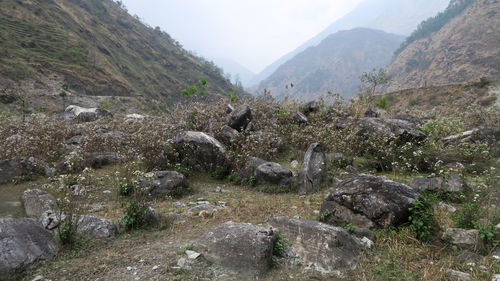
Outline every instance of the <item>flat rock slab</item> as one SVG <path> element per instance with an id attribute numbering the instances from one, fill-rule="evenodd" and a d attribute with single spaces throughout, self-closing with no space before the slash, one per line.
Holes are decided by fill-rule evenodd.
<path id="1" fill-rule="evenodd" d="M 333 224 L 340 224 L 351 223 L 356 226 L 368 228 L 387 228 L 391 226 L 395 226 L 408 221 L 409 209 L 418 197 L 418 193 L 408 186 L 404 184 L 392 181 L 384 177 L 379 177 L 366 174 L 360 174 L 357 177 L 343 181 L 337 185 L 337 187 L 326 196 L 321 207 L 320 214 L 323 220 Z"/>
<path id="2" fill-rule="evenodd" d="M 267 183 L 286 186 L 292 184 L 295 180 L 293 173 L 290 169 L 284 167 L 277 163 L 271 162 L 266 162 L 266 163 L 259 165 L 256 169 L 254 173 L 255 178 L 258 183 Z"/>
<path id="3" fill-rule="evenodd" d="M 56 198 L 52 195 L 44 191 L 37 189 L 29 189 L 24 191 L 22 197 L 23 202 L 25 209 L 26 215 L 30 217 L 40 218 L 45 211 L 54 209 L 57 205 Z"/>
<path id="4" fill-rule="evenodd" d="M 274 246 L 277 238 L 274 232 L 270 229 L 256 226 L 244 223 L 237 223 L 230 221 L 213 228 L 207 233 L 193 242 L 193 248 L 204 256 L 208 260 L 229 269 L 239 272 L 254 274 L 262 274 L 268 271 L 272 265 L 272 255 Z"/>
<path id="5" fill-rule="evenodd" d="M 427 191 L 434 192 L 443 192 L 456 193 L 465 192 L 466 185 L 461 175 L 454 173 L 445 178 L 439 177 L 430 177 L 414 178 L 410 181 L 409 186 L 410 186 L 419 192 Z"/>
<path id="6" fill-rule="evenodd" d="M 311 265 L 319 271 L 325 273 L 337 273 L 342 270 L 351 269 L 355 268 L 359 257 L 361 253 L 361 249 L 359 245 L 351 235 L 347 231 L 342 228 L 329 225 L 314 221 L 284 217 L 275 217 L 268 220 L 268 223 L 279 230 L 291 244 L 298 256 L 304 261 L 305 265 Z"/>
<path id="7" fill-rule="evenodd" d="M 452 244 L 465 248 L 472 249 L 478 245 L 479 241 L 479 231 L 474 229 L 470 230 L 463 229 L 457 228 L 448 228 L 442 235 L 441 239 Z"/>
<path id="8" fill-rule="evenodd" d="M 10 274 L 18 273 L 37 261 L 45 260 L 55 255 L 58 249 L 58 246 L 52 234 L 46 230 L 38 223 L 32 219 L 24 218 L 20 219 L 0 218 L 0 279 L 11 280 L 7 278 Z"/>

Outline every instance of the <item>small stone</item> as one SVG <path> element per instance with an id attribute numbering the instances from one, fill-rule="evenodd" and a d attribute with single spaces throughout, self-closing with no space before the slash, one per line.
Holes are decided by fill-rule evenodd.
<path id="1" fill-rule="evenodd" d="M 154 265 L 156 266 L 153 266 L 152 270 L 156 270 L 160 267 L 158 265 Z"/>
<path id="2" fill-rule="evenodd" d="M 291 167 L 294 169 L 298 169 L 299 167 L 299 162 L 297 160 L 293 160 L 291 163 Z"/>
<path id="3" fill-rule="evenodd" d="M 200 255 L 200 253 L 190 250 L 186 250 L 186 252 L 185 252 L 188 257 L 188 258 L 193 260 L 199 257 Z"/>
<path id="4" fill-rule="evenodd" d="M 186 259 L 184 258 L 180 258 L 177 263 L 177 264 L 179 267 L 183 267 L 186 266 Z"/>
<path id="5" fill-rule="evenodd" d="M 370 249 L 374 246 L 374 242 L 368 238 L 367 237 L 363 237 L 361 240 L 362 245 L 366 248 Z"/>
<path id="6" fill-rule="evenodd" d="M 318 210 L 314 210 L 313 213 L 315 214 L 319 214 L 321 212 Z"/>
<path id="7" fill-rule="evenodd" d="M 103 193 L 105 194 L 109 194 L 112 192 L 109 190 L 104 190 Z"/>
<path id="8" fill-rule="evenodd" d="M 460 281 L 467 281 L 471 280 L 471 277 L 469 273 L 462 272 L 454 270 L 449 269 L 447 270 L 446 271 L 447 276 L 448 275 L 450 279 Z"/>
<path id="9" fill-rule="evenodd" d="M 439 202 L 438 205 L 439 208 L 447 211 L 451 213 L 455 213 L 456 212 L 456 208 L 454 206 L 447 204 L 443 202 Z"/>
<path id="10" fill-rule="evenodd" d="M 133 273 L 134 276 L 137 275 L 137 271 Z"/>
<path id="11" fill-rule="evenodd" d="M 215 190 L 216 193 L 222 193 L 222 188 L 219 186 L 217 186 Z"/>
<path id="12" fill-rule="evenodd" d="M 39 281 L 44 279 L 45 278 L 41 275 L 36 276 L 33 280 L 32 278 L 32 281 Z"/>
<path id="13" fill-rule="evenodd" d="M 126 271 L 131 271 L 133 268 L 130 266 L 129 265 L 126 269 L 128 270 Z"/>
<path id="14" fill-rule="evenodd" d="M 140 262 L 138 263 L 144 263 L 146 261 L 142 259 L 138 261 Z"/>
<path id="15" fill-rule="evenodd" d="M 492 279 L 492 281 L 500 281 L 500 274 L 495 274 Z"/>
<path id="16" fill-rule="evenodd" d="M 478 267 L 480 268 L 478 269 L 480 269 L 485 272 L 488 272 L 488 268 L 486 266 L 482 265 Z"/>
<path id="17" fill-rule="evenodd" d="M 227 202 L 222 201 L 218 201 L 218 205 L 225 208 L 226 206 L 227 208 Z"/>
<path id="18" fill-rule="evenodd" d="M 200 201 L 208 201 L 204 198 L 200 197 L 201 198 L 197 198 L 198 203 Z"/>
<path id="19" fill-rule="evenodd" d="M 211 203 L 208 201 L 197 201 L 196 204 L 199 205 L 208 205 Z"/>
<path id="20" fill-rule="evenodd" d="M 174 208 L 185 208 L 187 207 L 185 203 L 177 201 L 178 202 L 174 202 L 173 205 Z"/>
<path id="21" fill-rule="evenodd" d="M 495 228 L 496 232 L 500 235 L 500 223 L 496 225 Z"/>

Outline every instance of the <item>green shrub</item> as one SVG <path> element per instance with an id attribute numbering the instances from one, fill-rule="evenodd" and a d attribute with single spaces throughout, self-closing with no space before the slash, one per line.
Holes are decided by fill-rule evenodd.
<path id="1" fill-rule="evenodd" d="M 64 245 L 68 245 L 70 246 L 74 244 L 76 240 L 76 233 L 77 235 L 76 229 L 76 225 L 70 218 L 66 218 L 68 219 L 63 220 L 58 227 L 58 235 L 60 242 Z"/>
<path id="2" fill-rule="evenodd" d="M 120 219 L 120 223 L 128 230 L 139 229 L 145 226 L 147 222 L 146 218 L 147 214 L 147 206 L 140 204 L 136 201 L 130 201 L 124 211 L 124 216 Z"/>
<path id="3" fill-rule="evenodd" d="M 456 227 L 467 229 L 473 229 L 476 227 L 479 216 L 478 212 L 479 210 L 479 205 L 475 202 L 465 202 L 467 203 L 463 203 L 457 212 L 451 215 L 452 218 L 455 222 Z"/>
<path id="4" fill-rule="evenodd" d="M 289 243 L 285 238 L 283 234 L 277 230 L 276 229 L 275 234 L 277 237 L 277 239 L 274 245 L 273 250 L 273 256 L 272 258 L 274 263 L 277 263 L 279 259 L 285 257 L 289 247 Z"/>
<path id="5" fill-rule="evenodd" d="M 388 109 L 387 98 L 386 96 L 383 96 L 379 97 L 375 104 L 375 106 L 376 106 L 382 109 L 386 110 Z"/>
<path id="6" fill-rule="evenodd" d="M 498 235 L 495 229 L 495 226 L 491 224 L 487 225 L 479 225 L 478 228 L 480 234 L 480 238 L 482 241 L 485 248 L 489 248 L 489 247 L 493 246 L 496 236 Z"/>
<path id="7" fill-rule="evenodd" d="M 409 209 L 410 213 L 409 220 L 410 224 L 410 228 L 414 231 L 418 239 L 422 241 L 426 241 L 433 237 L 436 233 L 437 225 L 432 204 L 433 198 L 425 196 L 420 196 L 417 200 L 412 203 L 412 207 Z"/>
<path id="8" fill-rule="evenodd" d="M 118 194 L 122 196 L 126 196 L 130 195 L 133 191 L 133 185 L 130 183 L 126 181 L 119 181 L 117 186 L 117 190 Z"/>

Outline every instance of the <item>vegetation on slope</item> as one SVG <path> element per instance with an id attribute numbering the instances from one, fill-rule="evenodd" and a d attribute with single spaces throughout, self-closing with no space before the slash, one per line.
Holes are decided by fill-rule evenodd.
<path id="1" fill-rule="evenodd" d="M 395 56 L 402 52 L 405 48 L 413 42 L 419 39 L 427 37 L 433 32 L 437 31 L 443 27 L 447 23 L 456 16 L 465 10 L 468 6 L 474 2 L 474 0 L 451 0 L 448 6 L 444 12 L 440 12 L 435 16 L 427 19 L 420 23 L 415 31 L 408 37 L 405 40 L 398 49 L 394 52 Z"/>
<path id="2" fill-rule="evenodd" d="M 63 74 L 70 91 L 90 95 L 141 95 L 157 99 L 166 99 L 172 101 L 179 99 L 181 89 L 196 83 L 201 77 L 209 80 L 208 93 L 225 93 L 236 90 L 222 74 L 222 70 L 213 63 L 194 56 L 182 49 L 181 45 L 158 27 L 154 29 L 142 23 L 137 16 L 133 17 L 120 5 L 110 0 L 55 0 L 45 1 L 35 0 L 27 1 L 1 0 L 0 5 L 0 75 L 15 81 L 42 76 L 50 76 L 54 73 Z"/>

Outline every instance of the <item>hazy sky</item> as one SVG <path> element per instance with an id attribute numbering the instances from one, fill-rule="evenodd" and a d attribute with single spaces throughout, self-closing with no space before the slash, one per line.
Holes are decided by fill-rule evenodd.
<path id="1" fill-rule="evenodd" d="M 363 0 L 123 0 L 131 15 L 136 14 L 152 27 L 159 26 L 182 44 L 186 49 L 194 51 L 203 56 L 210 59 L 221 57 L 234 60 L 254 72 L 258 72 L 283 55 L 293 50 L 304 42 L 317 34 L 333 22 L 351 10 Z"/>

